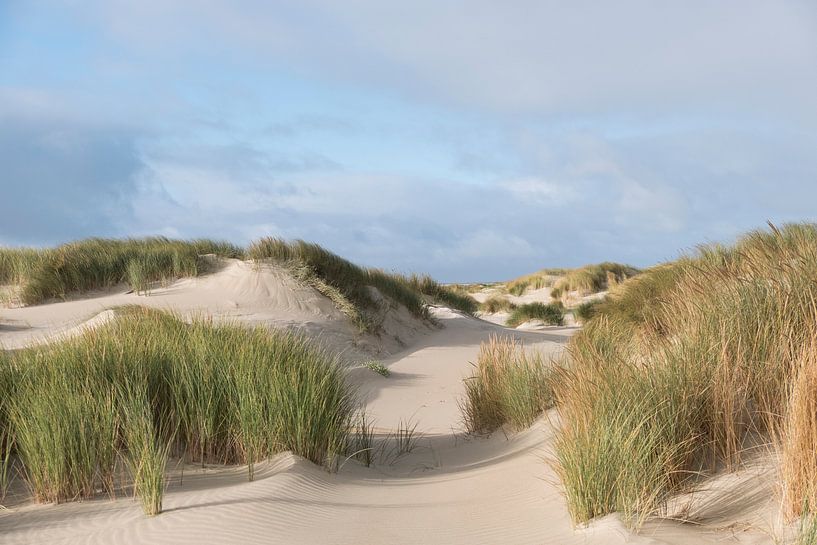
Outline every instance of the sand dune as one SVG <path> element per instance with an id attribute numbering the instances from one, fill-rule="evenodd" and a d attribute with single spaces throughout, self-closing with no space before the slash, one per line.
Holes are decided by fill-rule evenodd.
<path id="1" fill-rule="evenodd" d="M 72 335 L 111 316 L 108 310 L 125 305 L 136 305 L 169 310 L 185 315 L 204 315 L 219 320 L 238 321 L 252 325 L 296 329 L 314 337 L 335 351 L 349 354 L 354 359 L 360 359 L 369 354 L 394 353 L 431 329 L 401 308 L 386 312 L 380 335 L 362 335 L 334 305 L 330 300 L 312 288 L 297 281 L 283 267 L 267 264 L 255 264 L 238 260 L 223 260 L 216 272 L 193 278 L 178 280 L 165 287 L 156 287 L 147 295 L 139 295 L 129 291 L 127 287 L 88 294 L 69 301 L 18 308 L 3 309 L 0 325 L 0 348 L 13 349 L 55 338 L 60 335 Z"/>
<path id="2" fill-rule="evenodd" d="M 548 414 L 523 433 L 477 438 L 464 436 L 457 403 L 463 392 L 462 378 L 470 374 L 480 343 L 496 332 L 515 336 L 531 348 L 557 357 L 575 328 L 552 328 L 542 331 L 514 331 L 446 309 L 433 310 L 441 328 L 422 331 L 410 322 L 401 333 L 412 346 L 381 360 L 392 373 L 387 379 L 365 368 L 351 369 L 350 378 L 358 387 L 382 439 L 405 421 L 413 422 L 420 437 L 412 452 L 399 455 L 385 438 L 371 468 L 349 459 L 335 475 L 288 453 L 258 466 L 255 482 L 247 482 L 243 467 L 176 468 L 169 482 L 161 516 L 145 518 L 138 504 L 128 497 L 55 505 L 32 505 L 17 495 L 16 505 L 0 514 L 0 543 L 9 544 L 262 544 L 416 544 L 660 544 L 771 543 L 774 524 L 770 473 L 763 468 L 726 479 L 711 490 L 677 503 L 695 512 L 700 525 L 665 521 L 651 522 L 635 535 L 613 515 L 583 528 L 573 529 L 557 477 L 548 464 L 556 415 Z M 103 319 L 107 308 L 135 302 L 183 312 L 211 312 L 216 316 L 272 325 L 324 328 L 337 345 L 358 349 L 359 341 L 347 320 L 325 298 L 275 269 L 251 270 L 239 262 L 231 262 L 224 270 L 210 276 L 178 282 L 147 297 L 120 293 L 32 308 L 4 311 L 4 316 L 31 324 L 31 329 L 3 330 L 0 339 L 8 345 L 18 345 L 69 331 L 91 318 Z M 743 500 L 724 508 L 724 491 L 744 490 Z"/>

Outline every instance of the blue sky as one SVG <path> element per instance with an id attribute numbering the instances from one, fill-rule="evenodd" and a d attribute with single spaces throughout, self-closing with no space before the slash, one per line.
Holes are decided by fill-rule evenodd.
<path id="1" fill-rule="evenodd" d="M 243 243 L 265 234 L 316 241 L 359 263 L 404 271 L 426 271 L 446 281 L 499 280 L 547 266 L 574 266 L 607 259 L 649 266 L 705 241 L 729 241 L 742 232 L 774 222 L 817 219 L 817 3 L 778 1 L 670 2 L 426 1 L 393 3 L 370 0 L 285 2 L 117 0 L 0 2 L 0 245 L 44 245 L 87 236 L 161 235 L 224 238 Z"/>

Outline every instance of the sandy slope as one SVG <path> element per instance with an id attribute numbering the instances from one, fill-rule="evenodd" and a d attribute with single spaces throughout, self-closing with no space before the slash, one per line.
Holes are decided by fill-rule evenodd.
<path id="1" fill-rule="evenodd" d="M 638 536 L 631 533 L 613 516 L 576 531 L 570 522 L 558 480 L 547 463 L 553 435 L 552 413 L 525 432 L 507 437 L 499 432 L 488 438 L 470 438 L 462 435 L 457 400 L 462 394 L 462 378 L 468 375 L 481 341 L 498 332 L 515 335 L 530 346 L 556 356 L 574 330 L 564 327 L 532 332 L 511 331 L 440 308 L 434 312 L 444 327 L 416 339 L 415 345 L 383 361 L 393 373 L 386 379 L 364 368 L 353 369 L 350 379 L 358 384 L 382 439 L 403 420 L 412 419 L 423 434 L 413 451 L 401 456 L 394 450 L 393 441 L 384 440 L 372 468 L 349 460 L 336 475 L 286 453 L 263 465 L 254 482 L 248 483 L 242 468 L 186 469 L 183 480 L 176 469 L 165 496 L 165 513 L 148 519 L 130 498 L 41 506 L 18 501 L 10 511 L 0 511 L 0 543 L 7 544 L 233 544 L 279 543 L 292 544 L 500 544 L 647 544 L 772 543 L 766 528 L 772 526 L 771 481 L 767 468 L 730 476 L 713 489 L 691 499 L 700 525 L 666 522 L 649 524 Z M 313 319 L 312 306 L 290 301 L 292 316 Z M 334 317 L 332 308 L 324 313 Z"/>
<path id="2" fill-rule="evenodd" d="M 332 302 L 312 288 L 296 281 L 285 269 L 272 265 L 259 265 L 237 260 L 224 260 L 216 272 L 198 277 L 179 280 L 165 287 L 158 287 L 145 296 L 131 293 L 124 287 L 99 293 L 85 294 L 75 300 L 27 307 L 3 309 L 0 313 L 0 348 L 14 349 L 63 335 L 73 334 L 112 316 L 110 309 L 131 304 L 170 310 L 186 315 L 204 315 L 223 320 L 239 321 L 254 325 L 293 328 L 315 337 L 335 351 L 348 352 L 352 359 L 361 359 L 365 353 L 394 353 L 430 329 L 415 319 L 404 309 L 388 312 L 381 336 L 361 335 Z"/>

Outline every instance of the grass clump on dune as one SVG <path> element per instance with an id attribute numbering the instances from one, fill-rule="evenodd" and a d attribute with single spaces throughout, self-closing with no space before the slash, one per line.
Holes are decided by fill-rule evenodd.
<path id="1" fill-rule="evenodd" d="M 598 300 L 587 301 L 577 306 L 573 311 L 576 320 L 584 324 L 597 314 L 600 307 L 603 303 L 603 299 L 596 299 Z"/>
<path id="2" fill-rule="evenodd" d="M 447 288 L 426 276 L 406 276 L 358 266 L 316 244 L 299 240 L 290 242 L 275 238 L 264 238 L 253 243 L 248 250 L 249 257 L 256 260 L 271 260 L 290 266 L 299 278 L 308 282 L 319 291 L 331 299 L 364 330 L 377 330 L 377 324 L 372 319 L 380 304 L 371 288 L 375 288 L 380 294 L 395 303 L 401 304 L 417 317 L 425 318 L 429 316 L 426 301 L 439 302 L 470 313 L 475 310 L 476 304 L 471 298 Z"/>
<path id="3" fill-rule="evenodd" d="M 552 286 L 552 295 L 555 300 L 568 292 L 576 291 L 583 295 L 587 295 L 605 290 L 627 279 L 637 275 L 640 271 L 632 266 L 611 262 L 605 262 L 598 264 L 593 264 L 574 269 L 554 268 L 546 269 L 520 277 L 508 283 L 507 288 L 509 293 L 520 296 L 529 291 Z"/>
<path id="4" fill-rule="evenodd" d="M 631 266 L 610 262 L 588 265 L 567 272 L 553 284 L 552 297 L 556 299 L 570 292 L 577 292 L 583 296 L 588 295 L 606 290 L 629 278 L 636 276 L 641 271 Z"/>
<path id="5" fill-rule="evenodd" d="M 413 275 L 406 277 L 398 275 L 394 275 L 400 280 L 404 281 L 411 287 L 421 293 L 430 303 L 444 306 L 465 312 L 467 314 L 471 315 L 476 312 L 478 308 L 478 304 L 475 299 L 469 295 L 468 291 L 455 285 L 445 285 L 441 284 L 429 276 L 425 275 Z"/>
<path id="6" fill-rule="evenodd" d="M 41 264 L 45 259 L 48 254 L 48 250 L 33 248 L 4 248 L 0 247 L 0 285 L 6 284 L 15 285 L 22 285 Z"/>
<path id="7" fill-rule="evenodd" d="M 516 327 L 528 321 L 534 320 L 538 320 L 550 325 L 564 325 L 564 309 L 560 304 L 556 303 L 545 304 L 538 302 L 518 306 L 512 312 L 505 324 L 510 327 Z"/>
<path id="8" fill-rule="evenodd" d="M 552 405 L 552 397 L 550 387 L 550 370 L 539 355 L 527 353 L 519 342 L 509 337 L 500 338 L 493 335 L 490 340 L 481 344 L 474 375 L 465 380 L 466 395 L 460 406 L 467 430 L 471 433 L 490 433 L 506 423 L 516 429 L 522 429 L 531 425 L 536 418 Z"/>
<path id="9" fill-rule="evenodd" d="M 507 285 L 507 291 L 513 295 L 519 296 L 523 295 L 526 291 L 539 289 L 552 286 L 557 279 L 567 273 L 570 270 L 559 268 L 550 268 L 548 269 L 543 269 L 534 273 L 522 276 L 510 281 Z"/>
<path id="10" fill-rule="evenodd" d="M 65 298 L 68 294 L 109 287 L 124 282 L 129 284 L 135 291 L 147 291 L 152 282 L 165 281 L 187 276 L 195 276 L 201 268 L 200 255 L 213 254 L 224 257 L 241 257 L 244 251 L 230 243 L 205 240 L 182 241 L 158 237 L 149 238 L 120 240 L 95 238 L 64 244 L 55 248 L 40 250 L 7 248 L 0 250 L 0 281 L 16 284 L 21 287 L 21 299 L 26 304 L 35 304 L 53 298 Z"/>
<path id="11" fill-rule="evenodd" d="M 15 387 L 13 380 L 13 374 L 4 351 L 0 349 L 0 503 L 4 499 L 9 484 L 11 473 L 11 452 L 13 447 L 11 435 L 8 422 L 8 402 Z"/>
<path id="12" fill-rule="evenodd" d="M 479 305 L 479 310 L 484 313 L 493 314 L 500 312 L 509 312 L 516 309 L 517 305 L 504 297 L 498 296 L 491 296 Z"/>
<path id="13" fill-rule="evenodd" d="M 749 442 L 763 435 L 780 448 L 784 514 L 792 518 L 801 514 L 804 505 L 817 505 L 817 457 L 817 425 L 814 418 L 817 328 L 817 226 L 796 224 L 748 234 L 732 247 L 706 246 L 693 255 L 652 269 L 616 288 L 591 321 L 570 341 L 571 362 L 559 368 L 552 387 L 563 425 L 557 434 L 556 457 L 572 517 L 579 522 L 620 510 L 634 525 L 662 508 L 667 498 L 691 486 L 690 478 L 718 467 L 739 468 Z"/>
<path id="14" fill-rule="evenodd" d="M 113 492 L 113 473 L 117 459 L 124 459 L 132 474 L 136 493 L 148 515 L 160 511 L 166 461 L 169 454 L 204 463 L 246 463 L 252 479 L 254 462 L 287 449 L 318 464 L 334 465 L 339 454 L 345 452 L 355 401 L 342 372 L 334 360 L 302 338 L 291 334 L 194 320 L 190 325 L 162 312 L 130 308 L 113 321 L 79 337 L 50 346 L 16 352 L 4 363 L 2 372 L 10 375 L 15 388 L 7 393 L 8 419 L 3 430 L 12 438 L 23 475 L 38 500 L 57 502 L 92 497 L 98 487 Z"/>

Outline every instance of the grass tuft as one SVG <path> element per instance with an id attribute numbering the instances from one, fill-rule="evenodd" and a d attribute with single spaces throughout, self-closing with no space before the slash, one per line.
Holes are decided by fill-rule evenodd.
<path id="1" fill-rule="evenodd" d="M 270 260 L 286 265 L 296 272 L 297 276 L 331 299 L 364 331 L 376 331 L 379 327 L 376 316 L 381 305 L 380 299 L 373 293 L 372 287 L 389 301 L 404 306 L 415 316 L 421 318 L 429 318 L 427 303 L 440 303 L 472 314 L 476 309 L 476 302 L 469 296 L 442 285 L 427 276 L 406 276 L 358 266 L 315 244 L 299 240 L 291 242 L 269 237 L 253 242 L 248 251 L 249 257 L 256 260 Z"/>
<path id="2" fill-rule="evenodd" d="M 502 338 L 493 336 L 490 340 L 481 344 L 474 374 L 465 380 L 466 395 L 460 405 L 466 428 L 471 433 L 490 433 L 506 423 L 517 429 L 528 427 L 545 410 L 553 404 L 550 386 L 550 368 L 542 361 L 541 356 L 527 353 L 519 342 L 508 337 Z"/>
<path id="3" fill-rule="evenodd" d="M 573 311 L 576 319 L 581 323 L 585 323 L 595 316 L 598 312 L 600 305 L 603 304 L 603 300 L 599 299 L 590 301 L 579 304 Z"/>
<path id="4" fill-rule="evenodd" d="M 633 267 L 617 263 L 605 262 L 604 263 L 588 265 L 575 269 L 570 270 L 553 284 L 552 297 L 557 298 L 571 292 L 578 292 L 581 297 L 607 290 L 629 278 L 636 276 L 640 271 Z"/>
<path id="5" fill-rule="evenodd" d="M 508 292 L 519 297 L 529 290 L 534 290 L 548 287 L 552 288 L 552 295 L 555 300 L 568 292 L 576 291 L 583 295 L 587 295 L 608 289 L 627 279 L 637 275 L 640 271 L 632 266 L 610 262 L 605 262 L 598 264 L 593 264 L 574 269 L 555 268 L 545 269 L 510 281 L 507 285 Z"/>
<path id="6" fill-rule="evenodd" d="M 484 313 L 493 314 L 500 312 L 510 312 L 516 309 L 517 305 L 504 297 L 498 296 L 492 296 L 479 305 L 479 310 Z"/>
<path id="7" fill-rule="evenodd" d="M 93 238 L 65 244 L 52 249 L 0 248 L 0 284 L 5 283 L 21 286 L 20 298 L 24 304 L 36 304 L 54 298 L 63 299 L 70 294 L 105 288 L 126 282 L 136 291 L 143 292 L 149 289 L 150 284 L 198 274 L 201 265 L 200 255 L 213 254 L 224 257 L 243 257 L 243 250 L 228 243 L 201 239 L 189 241 L 174 240 L 162 237 L 120 240 Z"/>
<path id="8" fill-rule="evenodd" d="M 11 436 L 25 479 L 38 501 L 58 502 L 93 497 L 98 487 L 111 492 L 114 466 L 123 457 L 134 478 L 135 491 L 148 515 L 160 512 L 166 460 L 172 454 L 203 463 L 247 463 L 251 480 L 254 462 L 287 449 L 314 462 L 332 467 L 338 456 L 346 451 L 355 398 L 335 360 L 298 335 L 195 320 L 189 324 L 163 312 L 128 307 L 115 320 L 81 336 L 44 347 L 23 350 L 10 355 L 0 369 L 0 376 L 10 375 L 13 386 L 4 398 L 8 406 L 8 424 L 3 429 Z"/>
<path id="9" fill-rule="evenodd" d="M 539 320 L 549 325 L 564 325 L 564 309 L 561 304 L 557 303 L 546 304 L 538 302 L 521 305 L 514 309 L 506 321 L 506 325 L 510 327 L 516 327 L 530 320 Z"/>
<path id="10" fill-rule="evenodd" d="M 803 506 L 817 503 L 817 420 L 814 416 L 817 363 L 817 225 L 795 224 L 748 234 L 732 247 L 708 246 L 671 263 L 655 267 L 613 289 L 592 320 L 569 342 L 570 362 L 557 370 L 552 386 L 562 425 L 557 435 L 556 458 L 573 519 L 580 522 L 619 510 L 634 526 L 663 508 L 667 498 L 690 487 L 690 478 L 718 468 L 737 469 L 750 440 L 765 436 L 780 447 L 784 515 L 790 518 L 803 515 Z"/>

